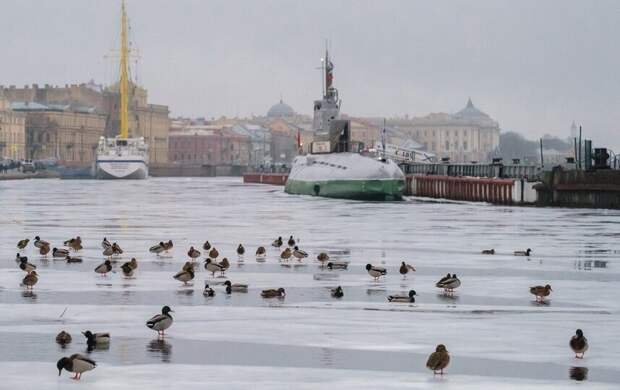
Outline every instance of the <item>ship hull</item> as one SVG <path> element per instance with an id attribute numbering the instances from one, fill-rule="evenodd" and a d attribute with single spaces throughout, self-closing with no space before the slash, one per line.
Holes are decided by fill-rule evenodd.
<path id="1" fill-rule="evenodd" d="M 383 201 L 395 200 L 402 200 L 404 185 L 402 180 L 387 179 L 383 180 L 342 180 L 306 181 L 290 180 L 287 181 L 285 192 L 292 194 L 308 195 L 335 198 L 361 200 Z"/>
<path id="2" fill-rule="evenodd" d="M 384 162 L 367 157 L 352 153 L 334 153 L 334 154 L 299 156 L 295 159 L 292 169 L 285 186 L 285 192 L 292 194 L 359 200 L 402 200 L 405 184 L 405 179 L 403 174 L 396 164 L 390 161 Z"/>
<path id="3" fill-rule="evenodd" d="M 113 180 L 122 179 L 129 180 L 146 179 L 148 176 L 148 167 L 144 161 L 97 161 L 95 173 L 97 179 L 108 180 Z"/>

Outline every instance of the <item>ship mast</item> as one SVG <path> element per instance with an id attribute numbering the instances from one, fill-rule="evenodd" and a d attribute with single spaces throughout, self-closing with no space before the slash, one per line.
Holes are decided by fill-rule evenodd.
<path id="1" fill-rule="evenodd" d="M 128 59 L 129 51 L 128 47 L 127 26 L 127 17 L 125 7 L 125 0 L 122 0 L 121 27 L 121 39 L 120 62 L 120 81 L 119 85 L 120 93 L 120 106 L 119 110 L 120 120 L 120 138 L 124 139 L 128 138 L 128 93 L 129 85 Z"/>

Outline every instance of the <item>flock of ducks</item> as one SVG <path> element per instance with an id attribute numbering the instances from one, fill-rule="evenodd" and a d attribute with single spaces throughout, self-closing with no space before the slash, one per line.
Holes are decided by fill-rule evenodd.
<path id="1" fill-rule="evenodd" d="M 89 358 L 80 354 L 74 354 L 68 357 L 63 357 L 56 363 L 60 376 L 63 369 L 76 375 L 71 379 L 80 380 L 82 373 L 95 369 L 97 363 Z M 231 265 L 226 257 L 218 261 L 219 251 L 207 240 L 202 247 L 205 254 L 204 267 L 213 277 L 217 273 L 222 278 Z M 113 271 L 112 258 L 124 252 L 117 243 L 111 243 L 105 236 L 101 243 L 105 261 L 93 269 L 95 273 L 105 276 Z M 202 253 L 192 245 L 187 253 L 190 260 L 185 263 L 180 271 L 173 275 L 174 279 L 186 285 L 195 279 L 195 270 Z M 146 321 L 146 326 L 157 332 L 159 338 L 165 337 L 165 331 L 173 325 L 172 309 L 168 306 L 163 306 L 161 312 Z M 427 360 L 426 366 L 436 374 L 443 375 L 443 370 L 449 365 L 450 356 L 445 345 L 439 344 Z M 69 249 L 52 247 L 52 257 L 70 262 L 81 262 L 81 258 L 71 256 L 70 250 L 77 252 L 83 249 L 81 237 L 77 236 L 66 241 L 62 244 Z M 35 265 L 29 262 L 27 257 L 17 253 L 16 258 L 20 269 L 26 273 L 21 284 L 31 290 L 38 283 L 38 276 Z M 300 249 L 295 238 L 291 236 L 286 242 L 287 246 L 280 254 L 280 260 L 286 262 L 294 259 L 300 262 L 309 257 L 308 253 Z M 435 286 L 443 290 L 445 295 L 451 295 L 462 285 L 457 275 L 448 273 L 436 282 Z M 582 359 L 588 348 L 588 343 L 581 329 L 577 329 L 576 333 L 570 340 L 569 344 L 576 358 Z M 93 333 L 88 330 L 83 332 L 89 349 L 110 343 L 110 333 Z M 331 260 L 327 253 L 321 251 L 316 260 L 329 269 L 348 269 L 348 262 Z M 543 303 L 545 298 L 553 291 L 549 284 L 542 286 L 532 286 L 529 291 L 536 297 L 536 302 Z M 170 239 L 149 247 L 149 252 L 159 256 L 169 252 L 174 246 Z M 365 268 L 368 274 L 376 281 L 387 275 L 387 268 L 370 264 L 366 264 Z M 139 264 L 135 258 L 122 264 L 120 269 L 124 277 L 132 279 Z M 386 299 L 390 302 L 415 303 L 416 290 L 410 290 L 407 295 L 389 295 Z M 262 290 L 260 296 L 264 298 L 283 298 L 287 295 L 285 289 L 281 287 Z M 227 294 L 235 292 L 247 293 L 249 285 L 245 284 L 233 284 L 230 280 L 226 280 L 223 285 Z M 50 244 L 36 235 L 33 244 L 42 256 L 46 256 L 50 251 Z M 72 336 L 63 330 L 56 336 L 56 342 L 62 345 L 71 344 Z M 416 272 L 415 267 L 403 261 L 399 268 L 399 272 L 405 279 L 409 272 Z M 267 257 L 267 249 L 260 245 L 255 253 L 258 262 Z M 331 297 L 342 298 L 345 290 L 340 286 L 331 289 Z M 208 297 L 215 296 L 215 291 L 206 281 L 203 294 Z M 279 250 L 285 243 L 281 236 L 270 244 Z M 522 251 L 514 251 L 514 256 L 530 256 L 533 250 L 529 249 Z M 20 251 L 26 248 L 30 240 L 25 239 L 18 242 L 17 247 Z M 243 245 L 239 244 L 236 251 L 241 258 L 246 251 Z M 494 255 L 495 249 L 484 249 L 481 254 Z"/>

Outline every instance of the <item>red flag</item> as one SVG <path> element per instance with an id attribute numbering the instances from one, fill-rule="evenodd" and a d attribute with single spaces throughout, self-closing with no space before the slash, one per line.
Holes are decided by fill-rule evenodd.
<path id="1" fill-rule="evenodd" d="M 301 142 L 300 135 L 300 131 L 298 128 L 297 139 L 297 145 L 300 150 L 301 148 Z"/>

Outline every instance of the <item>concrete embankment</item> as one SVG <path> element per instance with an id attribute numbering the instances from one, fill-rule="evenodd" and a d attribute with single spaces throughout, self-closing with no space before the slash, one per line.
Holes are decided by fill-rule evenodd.
<path id="1" fill-rule="evenodd" d="M 0 180 L 13 180 L 30 179 L 53 178 L 57 178 L 61 176 L 57 173 L 52 171 L 45 170 L 43 171 L 39 171 L 32 173 L 23 173 L 19 172 L 5 173 L 0 173 Z"/>
<path id="2" fill-rule="evenodd" d="M 247 167 L 234 165 L 219 165 L 193 164 L 177 164 L 173 163 L 157 164 L 150 163 L 149 168 L 149 175 L 155 177 L 204 177 L 227 176 L 241 176 L 245 171 Z"/>

